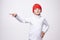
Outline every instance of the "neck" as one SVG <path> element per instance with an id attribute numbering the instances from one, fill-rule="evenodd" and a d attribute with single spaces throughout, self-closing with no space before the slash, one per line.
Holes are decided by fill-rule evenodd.
<path id="1" fill-rule="evenodd" d="M 35 14 L 33 15 L 40 16 L 40 14 L 39 14 Z"/>
<path id="2" fill-rule="evenodd" d="M 40 13 L 39 15 L 35 14 L 34 14 L 32 15 L 36 17 L 41 17 Z"/>

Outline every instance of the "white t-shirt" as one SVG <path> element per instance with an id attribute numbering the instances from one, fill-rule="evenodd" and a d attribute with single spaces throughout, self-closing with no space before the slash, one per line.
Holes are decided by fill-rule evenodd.
<path id="1" fill-rule="evenodd" d="M 24 19 L 18 16 L 15 16 L 17 17 L 15 18 L 21 22 L 26 23 L 30 23 L 31 27 L 30 26 L 29 36 L 29 40 L 42 40 L 41 35 L 41 33 L 42 31 L 46 33 L 48 29 L 48 24 L 45 18 L 41 16 L 36 16 L 38 15 L 32 14 L 34 15 L 30 17 L 32 18 L 28 18 Z"/>

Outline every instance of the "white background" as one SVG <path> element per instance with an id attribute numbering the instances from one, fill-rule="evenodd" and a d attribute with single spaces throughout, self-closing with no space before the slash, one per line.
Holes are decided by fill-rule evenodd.
<path id="1" fill-rule="evenodd" d="M 49 26 L 50 26 L 48 31 L 44 37 L 43 40 L 60 40 L 60 0 L 0 0 L 0 40 L 28 40 L 28 34 L 30 25 L 29 24 L 25 24 L 21 23 L 15 19 L 15 18 L 10 15 L 9 14 L 14 12 L 18 14 L 20 16 L 25 18 L 26 17 L 30 17 L 32 14 L 32 8 L 33 4 L 38 3 L 41 5 L 43 10 L 41 14 L 43 15 L 41 16 L 45 16 L 49 24 Z"/>

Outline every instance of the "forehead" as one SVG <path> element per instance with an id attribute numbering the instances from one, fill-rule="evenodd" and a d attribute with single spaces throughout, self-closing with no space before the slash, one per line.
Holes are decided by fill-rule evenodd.
<path id="1" fill-rule="evenodd" d="M 39 8 L 35 8 L 34 10 L 41 10 Z"/>

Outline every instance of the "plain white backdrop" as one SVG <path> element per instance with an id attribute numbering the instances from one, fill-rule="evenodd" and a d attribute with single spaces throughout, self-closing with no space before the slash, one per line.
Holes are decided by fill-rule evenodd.
<path id="1" fill-rule="evenodd" d="M 60 0 L 0 0 L 0 40 L 28 40 L 28 36 L 29 30 L 30 25 L 28 24 L 21 23 L 15 19 L 15 18 L 10 15 L 9 14 L 14 12 L 18 14 L 20 16 L 24 18 L 32 16 L 32 7 L 35 3 L 39 3 L 42 7 L 43 10 L 41 14 L 43 15 L 41 16 L 45 16 L 48 22 L 49 26 L 50 26 L 48 31 L 45 35 L 43 39 L 44 40 L 60 40 Z"/>

